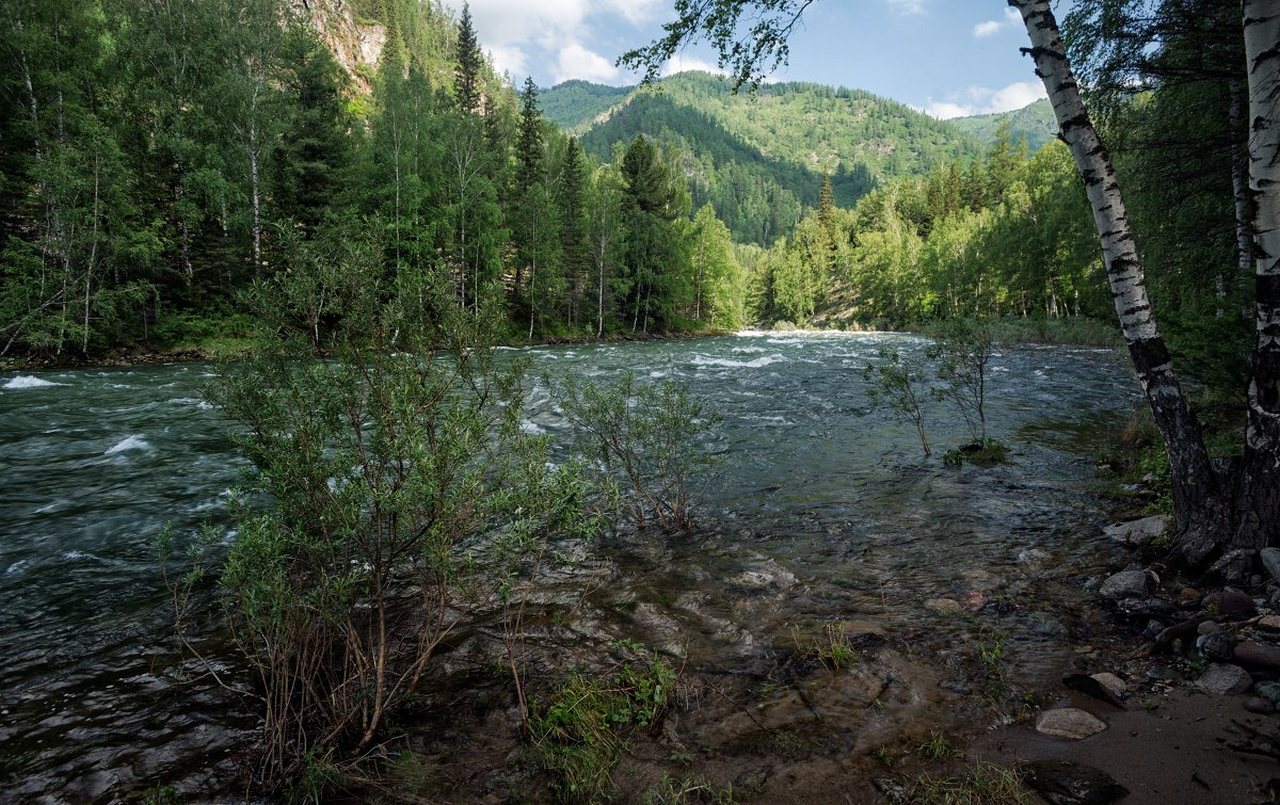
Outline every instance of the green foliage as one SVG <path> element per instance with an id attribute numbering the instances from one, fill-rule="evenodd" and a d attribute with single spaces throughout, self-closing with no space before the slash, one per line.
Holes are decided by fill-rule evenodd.
<path id="1" fill-rule="evenodd" d="M 873 406 L 884 406 L 902 421 L 911 423 L 916 429 L 924 456 L 928 458 L 931 454 L 926 434 L 921 403 L 924 396 L 924 366 L 919 360 L 903 358 L 897 349 L 889 346 L 881 346 L 878 350 L 878 362 L 865 367 L 863 377 L 867 384 L 867 394 Z"/>
<path id="2" fill-rule="evenodd" d="M 541 767 L 551 776 L 553 785 L 564 801 L 591 803 L 608 800 L 612 789 L 611 774 L 625 745 L 627 734 L 633 728 L 655 726 L 670 702 L 677 675 L 668 664 L 655 655 L 640 668 L 625 662 L 614 676 L 603 682 L 578 674 L 572 675 L 554 692 L 546 705 L 535 705 L 530 723 L 530 739 Z"/>
<path id="3" fill-rule="evenodd" d="M 934 805 L 1028 805 L 1036 800 L 1023 786 L 1020 777 L 1016 772 L 990 763 L 979 761 L 959 775 L 949 777 L 922 775 L 913 782 L 907 793 L 907 802 Z"/>
<path id="4" fill-rule="evenodd" d="M 917 749 L 923 756 L 930 760 L 938 761 L 962 755 L 947 739 L 942 732 L 935 730 L 930 733 L 928 740 L 921 744 Z"/>
<path id="5" fill-rule="evenodd" d="M 826 624 L 821 637 L 803 638 L 798 629 L 793 627 L 793 635 L 798 653 L 818 663 L 832 672 L 836 672 L 848 670 L 856 666 L 859 660 L 859 653 L 853 646 L 842 624 Z"/>
<path id="6" fill-rule="evenodd" d="M 644 793 L 641 801 L 646 805 L 731 805 L 737 801 L 732 785 L 721 788 L 702 779 L 688 778 L 674 778 L 664 773 L 658 784 Z"/>
<path id="7" fill-rule="evenodd" d="M 979 466 L 988 467 L 1008 462 L 1008 447 L 997 440 L 987 437 L 975 442 L 959 446 L 947 451 L 943 458 L 945 466 L 958 467 L 966 462 Z"/>
<path id="8" fill-rule="evenodd" d="M 329 312 L 342 326 L 319 337 L 333 360 L 308 362 L 317 338 L 308 323 L 298 321 L 286 279 L 260 284 L 248 300 L 264 324 L 264 345 L 246 360 L 226 366 L 210 396 L 239 427 L 235 440 L 254 464 L 251 491 L 268 496 L 274 506 L 264 511 L 242 507 L 237 516 L 238 532 L 218 579 L 226 621 L 264 700 L 261 777 L 269 786 L 288 782 L 309 798 L 337 761 L 372 744 L 391 715 L 429 684 L 428 663 L 458 617 L 450 608 L 454 590 L 463 583 L 492 596 L 511 586 L 511 570 L 557 534 L 579 534 L 594 521 L 583 516 L 583 494 L 573 466 L 550 469 L 547 443 L 520 432 L 521 366 L 496 369 L 488 347 L 497 324 L 493 310 L 462 311 L 431 275 L 407 270 L 388 278 L 382 270 L 378 240 L 352 234 L 350 250 L 330 288 Z"/>
<path id="9" fill-rule="evenodd" d="M 667 380 L 657 385 L 638 383 L 629 371 L 612 385 L 583 385 L 570 376 L 557 389 L 559 403 L 583 454 L 594 459 L 601 480 L 618 488 L 626 510 L 637 525 L 643 527 L 652 522 L 666 532 L 688 529 L 693 521 L 692 489 L 699 473 L 714 462 L 705 438 L 720 420 L 720 414 L 706 410 L 685 384 Z"/>
<path id="10" fill-rule="evenodd" d="M 987 370 L 994 351 L 994 342 L 990 328 L 984 321 L 960 319 L 946 322 L 933 329 L 935 341 L 927 350 L 928 357 L 938 361 L 938 377 L 945 385 L 935 392 L 939 399 L 951 399 L 963 418 L 975 444 L 983 445 L 988 441 L 985 412 L 986 380 Z"/>

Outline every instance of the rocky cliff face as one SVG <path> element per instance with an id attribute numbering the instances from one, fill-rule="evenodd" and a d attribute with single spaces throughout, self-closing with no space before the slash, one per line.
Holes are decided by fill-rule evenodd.
<path id="1" fill-rule="evenodd" d="M 370 92 L 370 77 L 386 42 L 387 30 L 383 24 L 358 19 L 353 6 L 348 0 L 293 0 L 293 8 L 298 15 L 308 21 L 339 62 L 349 74 L 361 92 Z"/>

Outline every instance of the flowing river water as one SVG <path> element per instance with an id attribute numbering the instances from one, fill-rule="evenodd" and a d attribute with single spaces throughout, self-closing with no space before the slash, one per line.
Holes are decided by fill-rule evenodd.
<path id="1" fill-rule="evenodd" d="M 778 648 L 836 622 L 852 633 L 922 645 L 931 686 L 945 680 L 953 646 L 936 635 L 972 628 L 1001 628 L 1020 675 L 1032 679 L 1061 665 L 1070 598 L 1039 608 L 1023 601 L 993 627 L 940 625 L 935 599 L 962 604 L 1023 596 L 1068 568 L 1080 576 L 1096 565 L 1104 510 L 1096 492 L 1094 451 L 1111 425 L 1126 420 L 1138 398 L 1133 374 L 1113 351 L 1049 346 L 1002 348 L 992 360 L 987 419 L 993 434 L 1013 447 L 1012 463 L 985 469 L 922 458 L 913 429 L 870 406 L 861 370 L 890 343 L 909 354 L 923 350 L 922 338 L 889 334 L 746 333 L 734 337 L 521 350 L 539 372 L 607 379 L 631 369 L 640 379 L 683 379 L 725 417 L 714 441 L 723 461 L 701 491 L 703 532 L 677 539 L 613 540 L 582 565 L 595 590 L 557 637 L 569 651 L 594 637 L 631 637 L 681 655 L 691 671 L 766 676 Z M 214 796 L 236 790 L 235 752 L 251 735 L 255 717 L 184 663 L 171 638 L 172 608 L 155 558 L 154 537 L 166 521 L 182 536 L 205 525 L 226 526 L 228 495 L 247 465 L 227 439 L 228 424 L 201 398 L 215 371 L 204 365 L 38 372 L 0 378 L 0 800 L 110 801 L 173 781 L 181 791 Z M 880 660 L 873 692 L 875 711 L 850 728 L 840 751 L 865 747 L 878 722 L 918 718 L 921 707 L 938 707 L 931 694 L 887 694 L 911 646 Z M 799 711 L 870 705 L 845 691 L 800 690 L 800 705 L 778 693 L 751 720 L 775 718 L 770 734 L 797 720 Z M 963 425 L 942 401 L 926 403 L 932 440 L 941 448 L 960 443 Z M 534 389 L 525 427 L 563 437 L 564 426 L 545 390 Z M 726 726 L 741 708 L 687 728 L 701 745 L 742 743 Z"/>

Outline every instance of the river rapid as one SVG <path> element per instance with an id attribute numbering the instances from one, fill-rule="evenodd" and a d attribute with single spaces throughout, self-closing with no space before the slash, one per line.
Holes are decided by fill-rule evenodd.
<path id="1" fill-rule="evenodd" d="M 631 637 L 681 654 L 689 668 L 766 674 L 769 652 L 829 623 L 862 624 L 853 631 L 919 639 L 941 658 L 948 643 L 928 643 L 939 622 L 930 600 L 1008 597 L 1067 568 L 1082 576 L 1095 564 L 1104 509 L 1097 495 L 1093 452 L 1139 401 L 1133 372 L 1112 351 L 1062 347 L 1003 347 L 992 361 L 987 394 L 990 432 L 1013 448 L 1012 464 L 990 468 L 944 468 L 939 454 L 963 439 L 963 425 L 943 401 L 926 403 L 934 458 L 922 458 L 913 428 L 870 406 L 861 373 L 883 343 L 917 354 L 926 343 L 913 335 L 746 333 L 709 339 L 524 349 L 537 375 L 573 372 L 604 381 L 630 369 L 642 380 L 680 379 L 725 416 L 714 443 L 723 460 L 699 493 L 704 531 L 677 539 L 618 541 L 599 547 L 590 607 L 559 636 L 570 647 L 592 635 Z M 166 521 L 185 539 L 207 524 L 226 529 L 228 496 L 248 467 L 227 438 L 228 425 L 202 398 L 214 368 L 192 365 L 25 373 L 0 380 L 0 800 L 111 801 L 171 782 L 187 793 L 217 796 L 236 790 L 235 751 L 251 738 L 255 716 L 225 695 L 173 646 L 171 604 L 155 558 L 155 535 Z M 1062 630 L 1053 612 L 1026 607 L 1002 621 L 1019 674 L 1032 680 L 1062 663 Z M 563 438 L 565 425 L 545 389 L 534 386 L 525 429 Z M 701 745 L 732 742 L 722 723 L 699 734 Z M 858 748 L 871 726 L 861 724 L 840 751 Z M 778 719 L 798 719 L 778 698 Z"/>

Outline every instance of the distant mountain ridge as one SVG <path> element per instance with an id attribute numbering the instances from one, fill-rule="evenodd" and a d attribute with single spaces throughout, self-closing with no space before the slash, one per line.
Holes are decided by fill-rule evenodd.
<path id="1" fill-rule="evenodd" d="M 904 104 L 859 90 L 793 82 L 760 86 L 755 92 L 733 93 L 726 79 L 703 72 L 687 72 L 664 78 L 652 87 L 616 87 L 575 80 L 541 91 L 540 102 L 547 118 L 581 139 L 585 150 L 602 160 L 609 160 L 614 144 L 630 142 L 638 133 L 678 145 L 684 153 L 695 205 L 710 202 L 738 240 L 766 245 L 793 227 L 805 207 L 816 207 L 823 175 L 830 174 L 837 202 L 847 207 L 882 181 L 897 176 L 923 174 L 938 164 L 968 160 L 987 152 L 1001 122 L 1008 117 L 1015 138 L 1025 130 L 1033 150 L 1051 137 L 1039 109 L 959 121 L 940 121 Z"/>

